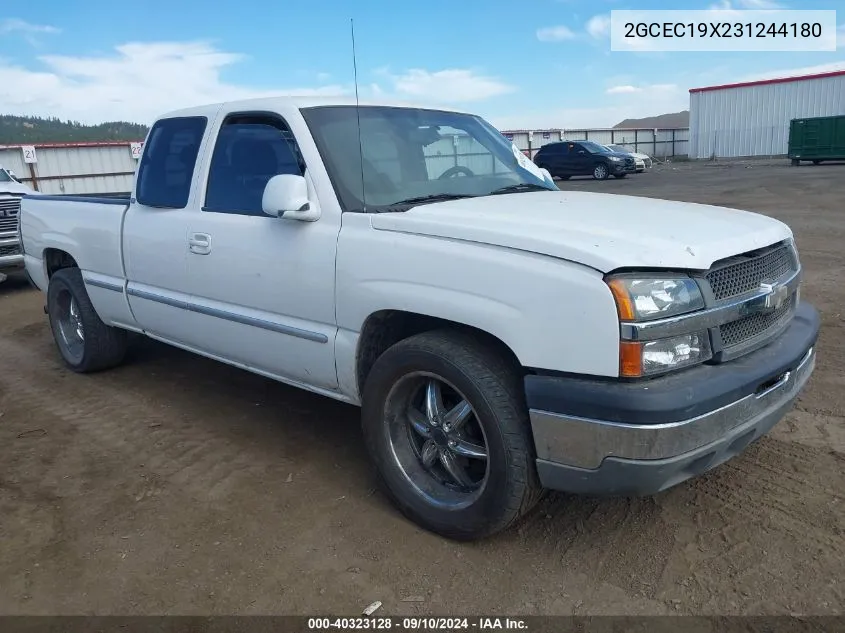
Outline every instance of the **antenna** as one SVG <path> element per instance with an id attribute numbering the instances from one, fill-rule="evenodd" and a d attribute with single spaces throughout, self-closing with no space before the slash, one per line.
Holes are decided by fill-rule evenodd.
<path id="1" fill-rule="evenodd" d="M 354 20 L 350 18 L 353 66 L 355 90 L 357 128 L 361 173 L 362 199 L 363 211 L 367 212 L 364 174 L 364 161 L 361 136 L 360 109 L 358 87 L 357 65 L 355 43 L 354 24 Z"/>

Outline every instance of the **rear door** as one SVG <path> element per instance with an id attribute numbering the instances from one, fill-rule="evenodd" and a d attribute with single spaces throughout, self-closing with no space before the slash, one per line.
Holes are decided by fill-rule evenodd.
<path id="1" fill-rule="evenodd" d="M 138 170 L 134 197 L 125 218 L 122 235 L 123 256 L 129 305 L 138 324 L 147 333 L 174 343 L 185 344 L 191 336 L 191 325 L 187 308 L 190 296 L 190 283 L 187 267 L 189 217 L 192 213 L 190 202 L 196 164 L 209 124 L 207 116 L 187 116 L 161 119 L 155 123 L 148 136 Z M 102 243 L 109 243 L 105 235 Z"/>

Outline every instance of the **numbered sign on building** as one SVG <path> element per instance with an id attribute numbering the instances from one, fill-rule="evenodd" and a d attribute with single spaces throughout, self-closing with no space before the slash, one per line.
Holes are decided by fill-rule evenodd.
<path id="1" fill-rule="evenodd" d="M 132 158 L 136 160 L 140 159 L 143 147 L 143 142 L 134 142 L 130 144 Z"/>
<path id="2" fill-rule="evenodd" d="M 31 164 L 37 163 L 37 159 L 36 150 L 34 146 L 21 146 L 23 157 L 24 163 Z"/>

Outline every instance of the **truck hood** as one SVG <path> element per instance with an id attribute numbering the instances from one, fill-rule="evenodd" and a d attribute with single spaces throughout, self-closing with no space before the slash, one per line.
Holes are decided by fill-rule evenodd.
<path id="1" fill-rule="evenodd" d="M 6 194 L 23 195 L 33 194 L 36 192 L 27 186 L 16 182 L 0 182 L 0 195 Z"/>
<path id="2" fill-rule="evenodd" d="M 704 270 L 720 259 L 766 246 L 791 237 L 793 232 L 784 223 L 760 214 L 722 207 L 623 195 L 562 191 L 558 192 L 533 192 L 479 197 L 421 205 L 402 213 L 373 214 L 371 221 L 374 229 L 466 241 L 537 253 L 583 264 L 605 273 L 624 267 L 651 267 Z"/>

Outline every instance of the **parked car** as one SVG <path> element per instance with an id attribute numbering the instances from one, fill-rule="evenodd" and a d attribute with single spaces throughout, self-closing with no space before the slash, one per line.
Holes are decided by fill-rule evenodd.
<path id="1" fill-rule="evenodd" d="M 637 171 L 640 172 L 652 168 L 653 164 L 652 158 L 648 155 L 643 153 L 635 152 L 628 150 L 623 146 L 615 144 L 610 144 L 605 146 L 611 151 L 622 153 L 627 153 L 635 158 L 637 166 Z"/>
<path id="2" fill-rule="evenodd" d="M 18 218 L 22 196 L 36 193 L 31 188 L 19 182 L 11 171 L 0 166 L 0 282 L 5 278 L 5 273 L 14 270 L 23 268 L 24 262 L 20 249 L 20 244 L 17 230 Z"/>
<path id="3" fill-rule="evenodd" d="M 617 178 L 624 178 L 627 174 L 635 172 L 635 162 L 633 157 L 627 154 L 614 152 L 597 143 L 590 141 L 562 141 L 545 144 L 535 153 L 534 162 L 537 166 L 548 170 L 553 177 L 566 180 L 573 176 L 592 175 L 595 179 L 602 180 L 606 179 L 611 175 Z"/>
<path id="4" fill-rule="evenodd" d="M 801 267 L 790 227 L 765 215 L 706 205 L 557 189 L 551 179 L 482 118 L 463 112 L 312 98 L 270 98 L 192 108 L 160 116 L 149 131 L 130 200 L 42 196 L 23 198 L 21 225 L 26 271 L 45 296 L 47 318 L 61 359 L 74 372 L 95 372 L 122 363 L 130 331 L 362 408 L 363 440 L 385 490 L 401 511 L 427 529 L 449 537 L 471 540 L 504 529 L 524 515 L 547 488 L 586 494 L 646 495 L 661 491 L 722 464 L 772 428 L 785 415 L 813 371 L 820 316 L 799 294 Z M 451 147 L 456 130 L 470 138 L 475 156 L 469 166 L 443 164 L 440 147 Z M 606 151 L 588 154 L 609 161 Z"/>

